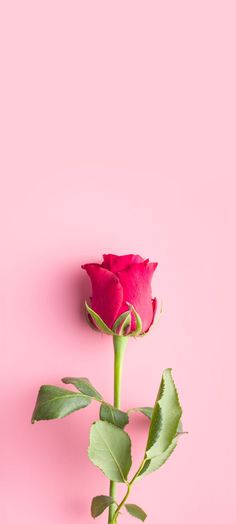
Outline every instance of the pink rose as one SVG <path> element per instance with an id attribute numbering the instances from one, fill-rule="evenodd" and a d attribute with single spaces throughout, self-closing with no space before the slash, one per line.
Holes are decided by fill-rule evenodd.
<path id="1" fill-rule="evenodd" d="M 153 322 L 157 305 L 156 299 L 152 299 L 151 292 L 151 282 L 153 274 L 157 266 L 157 263 L 150 263 L 148 259 L 144 260 L 141 256 L 132 254 L 121 256 L 112 254 L 103 255 L 103 264 L 91 263 L 85 264 L 81 267 L 86 270 L 91 280 L 92 288 L 91 309 L 96 312 L 109 329 L 116 333 L 120 334 L 117 330 L 117 325 L 119 328 L 119 319 L 126 319 L 122 333 L 126 335 L 131 334 L 136 332 L 138 328 L 138 320 L 141 320 L 141 329 L 137 334 L 144 333 L 148 331 Z"/>

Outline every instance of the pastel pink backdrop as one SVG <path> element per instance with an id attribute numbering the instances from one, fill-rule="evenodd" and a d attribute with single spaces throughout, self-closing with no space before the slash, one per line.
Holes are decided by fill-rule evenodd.
<path id="1" fill-rule="evenodd" d="M 2 524 L 60 524 L 91 523 L 90 502 L 93 495 L 107 493 L 109 481 L 87 460 L 87 446 L 90 423 L 98 416 L 95 404 L 60 421 L 29 425 L 38 388 L 43 383 L 60 384 L 60 378 L 66 375 L 88 376 L 107 398 L 112 400 L 112 376 L 113 356 L 111 339 L 92 332 L 83 320 L 82 305 L 90 290 L 87 278 L 80 268 L 81 262 L 100 261 L 102 252 L 137 253 L 160 262 L 153 285 L 154 295 L 163 300 L 164 312 L 161 322 L 145 339 L 129 342 L 125 362 L 122 401 L 123 408 L 153 404 L 163 368 L 172 366 L 184 411 L 184 427 L 190 434 L 183 436 L 171 460 L 159 471 L 137 484 L 131 498 L 148 512 L 148 521 L 166 524 L 234 523 L 235 471 L 233 467 L 235 423 L 235 167 L 236 88 L 235 73 L 235 1 L 119 1 L 23 1 L 2 2 L 0 19 L 1 59 L 1 286 L 0 313 L 3 363 L 1 367 L 1 493 L 0 514 Z M 147 422 L 134 414 L 129 431 L 135 439 L 134 460 L 137 465 L 147 431 Z M 125 514 L 119 522 L 132 522 L 133 518 Z"/>

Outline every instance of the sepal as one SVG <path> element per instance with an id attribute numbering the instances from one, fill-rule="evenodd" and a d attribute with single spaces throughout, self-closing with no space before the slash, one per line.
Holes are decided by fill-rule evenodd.
<path id="1" fill-rule="evenodd" d="M 140 316 L 133 306 L 134 305 L 126 303 L 129 305 L 132 312 L 135 318 L 136 324 L 135 330 L 130 333 L 130 335 L 135 337 L 141 335 L 142 333 L 142 321 Z"/>
<path id="2" fill-rule="evenodd" d="M 127 311 L 121 314 L 115 322 L 113 326 L 112 330 L 115 335 L 119 335 L 124 336 L 129 333 L 131 325 L 131 314 L 130 310 Z"/>
<path id="3" fill-rule="evenodd" d="M 85 302 L 85 305 L 88 316 L 88 320 L 90 316 L 93 322 L 93 324 L 90 320 L 90 324 L 94 327 L 96 328 L 104 334 L 113 335 L 113 331 L 109 328 L 99 315 Z"/>
<path id="4" fill-rule="evenodd" d="M 108 335 L 117 336 L 132 336 L 136 337 L 142 335 L 142 321 L 140 316 L 133 306 L 127 302 L 128 310 L 120 315 L 115 322 L 111 330 L 98 314 L 85 302 L 87 320 L 92 328 L 101 332 Z M 134 316 L 135 322 L 135 329 L 131 332 L 132 315 Z"/>

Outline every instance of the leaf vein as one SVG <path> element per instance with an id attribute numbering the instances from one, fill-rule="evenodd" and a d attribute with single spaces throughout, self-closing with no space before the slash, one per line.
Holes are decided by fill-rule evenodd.
<path id="1" fill-rule="evenodd" d="M 116 458 L 108 444 L 101 434 L 97 428 L 97 430 L 99 435 L 101 439 L 104 443 L 108 449 L 117 466 L 122 478 L 125 483 L 126 481 L 126 480 L 124 476 L 121 468 L 120 467 L 119 463 L 118 463 Z"/>

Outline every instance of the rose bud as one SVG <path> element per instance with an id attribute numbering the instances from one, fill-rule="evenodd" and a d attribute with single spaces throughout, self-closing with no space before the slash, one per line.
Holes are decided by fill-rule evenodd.
<path id="1" fill-rule="evenodd" d="M 153 274 L 157 266 L 157 263 L 150 263 L 148 259 L 144 260 L 141 256 L 132 254 L 121 256 L 111 254 L 103 255 L 103 260 L 102 264 L 92 263 L 85 264 L 81 267 L 86 270 L 91 280 L 92 288 L 91 307 L 86 304 L 89 323 L 94 327 L 105 333 L 112 335 L 131 335 L 135 336 L 143 334 L 147 332 L 152 324 L 155 316 L 157 305 L 156 299 L 152 299 L 151 292 L 151 282 Z"/>

